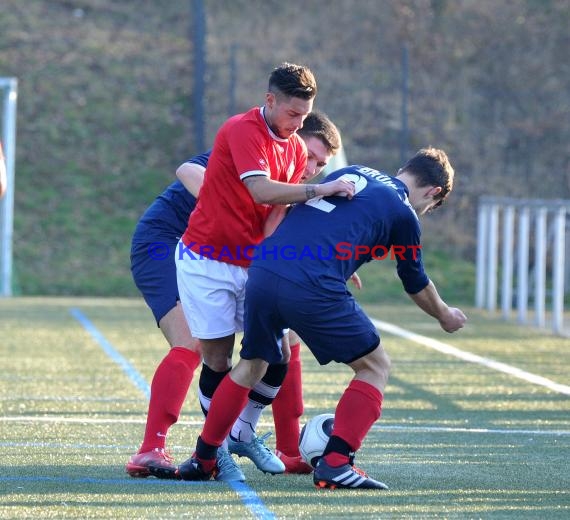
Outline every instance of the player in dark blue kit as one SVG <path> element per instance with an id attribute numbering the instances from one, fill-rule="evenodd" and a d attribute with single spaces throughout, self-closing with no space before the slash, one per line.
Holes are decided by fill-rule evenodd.
<path id="1" fill-rule="evenodd" d="M 151 384 L 151 393 L 144 439 L 138 452 L 131 457 L 126 466 L 127 473 L 134 477 L 146 477 L 150 475 L 149 467 L 159 468 L 161 478 L 173 477 L 177 468 L 165 449 L 166 439 L 170 427 L 177 421 L 195 370 L 202 360 L 199 341 L 191 334 L 179 301 L 174 257 L 177 253 L 177 245 L 188 224 L 188 219 L 196 204 L 195 194 L 199 192 L 210 153 L 205 153 L 191 159 L 178 168 L 177 175 L 180 180 L 170 185 L 145 212 L 138 223 L 132 240 L 131 257 L 131 269 L 136 284 L 153 313 L 157 323 L 171 347 L 168 353 L 157 368 Z M 268 465 L 276 462 L 289 473 L 308 473 L 311 469 L 302 460 L 298 451 L 299 419 L 303 410 L 301 383 L 300 346 L 297 341 L 291 343 L 291 356 L 288 372 L 282 388 L 273 403 L 278 452 L 276 457 L 263 443 L 263 437 L 241 448 L 241 453 L 251 458 L 261 470 L 270 471 Z M 307 147 L 308 157 L 307 166 L 302 180 L 308 180 L 320 172 L 341 145 L 340 133 L 323 112 L 314 111 L 305 120 L 305 124 L 299 132 Z M 243 474 L 225 448 L 219 451 L 217 479 L 227 481 L 244 480 Z M 205 410 L 213 391 L 208 394 L 208 385 L 201 376 L 199 392 L 200 401 Z M 254 408 L 255 416 L 263 406 L 257 402 L 258 396 L 253 394 L 251 404 L 246 409 Z"/>
<path id="2" fill-rule="evenodd" d="M 213 475 L 216 452 L 245 403 L 249 390 L 263 375 L 268 364 L 278 362 L 281 356 L 282 329 L 289 326 L 298 333 L 321 364 L 333 361 L 344 363 L 351 367 L 355 374 L 336 407 L 333 431 L 323 455 L 315 468 L 314 481 L 317 487 L 340 488 L 387 489 L 386 485 L 369 477 L 353 466 L 353 458 L 374 422 L 380 417 L 384 390 L 390 370 L 390 360 L 383 347 L 376 329 L 347 289 L 346 281 L 364 262 L 385 257 L 390 250 L 397 261 L 397 271 L 405 290 L 421 309 L 438 320 L 444 331 L 454 332 L 463 327 L 467 318 L 460 309 L 447 307 L 424 271 L 421 256 L 419 216 L 440 205 L 452 190 L 454 173 L 445 152 L 431 148 L 421 150 L 400 169 L 395 178 L 363 166 L 351 166 L 332 173 L 324 182 L 342 177 L 355 183 L 354 198 L 330 197 L 310 200 L 295 206 L 274 233 L 260 244 L 250 269 L 246 288 L 245 327 L 240 360 L 215 392 L 204 428 L 198 440 L 195 455 L 179 467 L 179 477 L 189 480 L 207 480 Z"/>

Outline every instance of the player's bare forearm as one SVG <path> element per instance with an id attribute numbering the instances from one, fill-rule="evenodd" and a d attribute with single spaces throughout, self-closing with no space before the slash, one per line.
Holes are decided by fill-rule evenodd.
<path id="1" fill-rule="evenodd" d="M 317 184 L 291 184 L 274 181 L 264 176 L 253 176 L 243 180 L 255 202 L 259 204 L 288 204 L 307 201 L 312 198 L 319 196 L 341 195 L 350 198 L 354 195 L 354 184 L 343 179 L 337 179 L 329 183 Z"/>
<path id="2" fill-rule="evenodd" d="M 198 197 L 202 185 L 204 180 L 204 176 L 205 168 L 202 166 L 194 163 L 186 162 L 180 165 L 176 171 L 176 175 L 185 187 L 194 197 Z"/>
<path id="3" fill-rule="evenodd" d="M 245 179 L 244 182 L 255 202 L 259 204 L 284 205 L 297 202 L 302 202 L 308 200 L 306 193 L 308 185 L 290 184 L 277 182 L 263 176 L 254 176 Z"/>
<path id="4" fill-rule="evenodd" d="M 460 309 L 450 307 L 441 299 L 433 283 L 430 281 L 427 286 L 416 294 L 410 294 L 410 296 L 417 306 L 429 315 L 438 320 L 443 330 L 450 333 L 458 330 L 464 326 L 466 321 L 466 317 Z"/>
<path id="5" fill-rule="evenodd" d="M 439 320 L 439 319 L 446 312 L 447 306 L 443 300 L 440 297 L 434 285 L 430 280 L 427 286 L 417 293 L 409 295 L 419 308 L 429 315 Z"/>

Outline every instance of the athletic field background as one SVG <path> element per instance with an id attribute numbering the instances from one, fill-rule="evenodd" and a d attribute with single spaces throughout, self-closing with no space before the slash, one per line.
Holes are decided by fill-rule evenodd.
<path id="1" fill-rule="evenodd" d="M 465 330 L 449 335 L 413 305 L 365 306 L 380 328 L 384 345 L 393 360 L 393 370 L 385 395 L 383 415 L 371 431 L 357 457 L 357 465 L 391 487 L 387 492 L 314 489 L 311 476 L 263 475 L 247 459 L 238 459 L 248 480 L 243 484 L 177 482 L 128 478 L 123 465 L 142 441 L 150 380 L 167 347 L 142 299 L 15 298 L 0 300 L 0 429 L 1 433 L 0 518 L 254 518 L 350 518 L 565 519 L 570 517 L 570 400 L 569 339 L 493 319 L 480 310 L 465 309 L 470 319 Z M 303 346 L 305 417 L 332 411 L 351 375 L 344 365 L 319 366 Z M 202 420 L 196 395 L 196 376 L 190 391 L 179 423 L 172 428 L 168 445 L 178 463 L 191 455 Z M 273 430 L 270 410 L 265 410 L 258 433 Z"/>

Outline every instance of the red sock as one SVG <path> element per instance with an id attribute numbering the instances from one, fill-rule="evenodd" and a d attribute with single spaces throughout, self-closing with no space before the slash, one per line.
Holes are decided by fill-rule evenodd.
<path id="1" fill-rule="evenodd" d="M 203 441 L 208 444 L 214 446 L 221 446 L 223 442 L 229 434 L 232 426 L 239 416 L 242 410 L 247 405 L 250 388 L 239 385 L 232 380 L 229 373 L 223 379 L 214 393 L 211 401 L 210 406 L 203 430 L 200 436 Z"/>
<path id="2" fill-rule="evenodd" d="M 177 421 L 196 368 L 201 362 L 201 356 L 197 353 L 186 348 L 178 346 L 172 348 L 156 369 L 151 385 L 151 392 L 144 438 L 138 453 L 150 451 L 155 448 L 161 449 L 165 447 L 166 436 L 169 429 Z"/>
<path id="3" fill-rule="evenodd" d="M 352 451 L 356 451 L 360 448 L 365 437 L 373 424 L 380 417 L 383 395 L 377 388 L 365 382 L 358 380 L 352 380 L 339 401 L 335 413 L 334 427 L 331 435 L 339 437 L 351 447 Z M 334 452 L 331 452 L 324 457 L 327 463 L 332 466 L 337 466 L 348 463 L 348 456 Z"/>
<path id="4" fill-rule="evenodd" d="M 272 403 L 272 410 L 274 419 L 276 438 L 276 449 L 289 456 L 293 457 L 300 456 L 298 447 L 300 430 L 299 423 L 299 419 L 303 413 L 302 381 L 300 351 L 300 343 L 291 346 L 291 356 L 287 374 L 283 383 L 276 397 Z"/>

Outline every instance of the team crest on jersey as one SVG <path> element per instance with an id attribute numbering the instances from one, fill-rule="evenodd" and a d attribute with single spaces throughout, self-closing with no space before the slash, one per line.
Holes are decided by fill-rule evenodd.
<path id="1" fill-rule="evenodd" d="M 267 164 L 265 160 L 262 158 L 263 159 L 259 159 L 259 163 L 262 168 L 266 168 Z"/>

